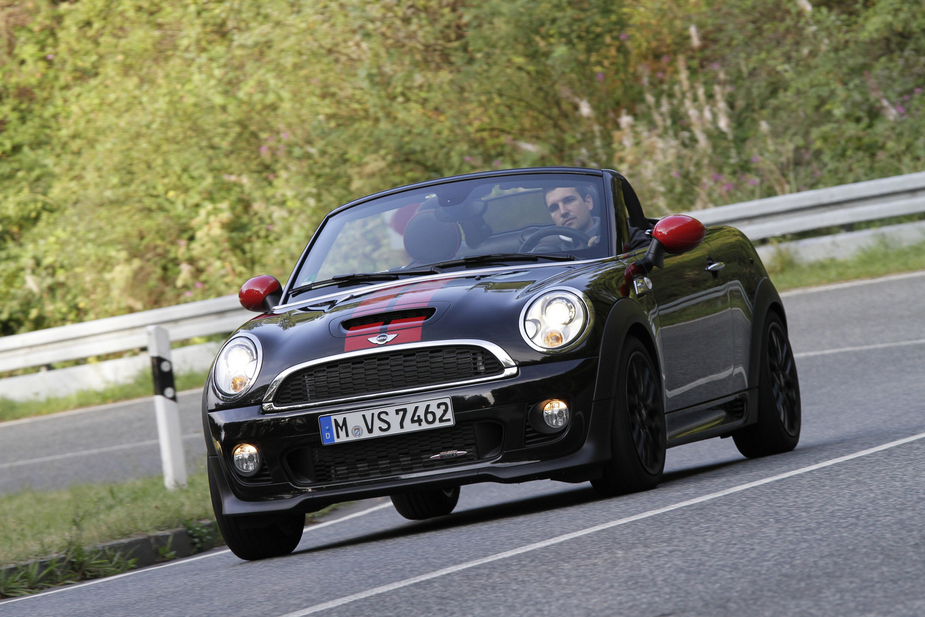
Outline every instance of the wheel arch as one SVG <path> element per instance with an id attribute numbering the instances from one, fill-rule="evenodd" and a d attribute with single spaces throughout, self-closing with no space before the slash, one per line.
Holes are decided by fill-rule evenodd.
<path id="1" fill-rule="evenodd" d="M 661 382 L 661 367 L 654 334 L 644 309 L 634 301 L 625 298 L 617 301 L 610 310 L 605 324 L 601 342 L 600 358 L 594 393 L 594 401 L 613 399 L 616 395 L 617 381 L 616 376 L 624 344 L 628 336 L 633 336 L 639 340 L 649 353 Z"/>
<path id="2" fill-rule="evenodd" d="M 772 311 L 780 317 L 786 329 L 787 325 L 786 313 L 779 294 L 769 278 L 764 278 L 759 282 L 753 303 L 753 317 L 749 355 L 749 389 L 757 388 L 760 368 L 760 359 L 762 340 L 768 313 Z"/>

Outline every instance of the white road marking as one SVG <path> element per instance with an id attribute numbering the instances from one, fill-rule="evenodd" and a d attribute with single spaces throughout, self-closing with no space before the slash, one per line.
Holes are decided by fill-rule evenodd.
<path id="1" fill-rule="evenodd" d="M 148 440 L 148 441 L 123 444 L 101 448 L 67 453 L 32 459 L 23 460 L 10 463 L 0 464 L 0 470 L 27 465 L 37 464 L 63 460 L 80 456 L 93 455 L 140 447 L 155 446 L 159 444 L 159 440 Z M 201 440 L 203 435 L 197 433 L 182 436 L 184 440 L 196 439 Z"/>
<path id="2" fill-rule="evenodd" d="M 925 432 L 872 448 L 760 480 L 748 483 L 628 517 L 602 524 L 482 558 L 367 590 L 286 614 L 280 617 L 302 617 L 393 591 L 419 583 L 445 576 L 486 564 L 538 550 L 577 538 L 702 503 L 817 470 L 879 452 L 925 438 Z"/>
<path id="3" fill-rule="evenodd" d="M 858 346 L 856 346 L 817 351 L 794 353 L 794 357 L 799 358 L 820 356 L 841 353 L 864 351 L 897 347 L 925 344 L 925 339 L 914 340 Z"/>
<path id="4" fill-rule="evenodd" d="M 32 595 L 0 601 L 0 606 L 17 602 L 44 597 L 51 595 L 127 577 L 185 564 L 220 555 L 231 553 L 230 548 L 197 556 L 175 560 L 162 565 L 150 567 L 139 570 L 131 571 L 105 578 L 96 579 L 82 583 L 59 588 Z M 333 520 L 313 525 L 306 526 L 303 531 L 311 531 L 366 515 L 392 506 L 391 502 L 382 504 Z"/>
<path id="5" fill-rule="evenodd" d="M 835 289 L 839 289 L 855 287 L 920 277 L 925 276 L 925 271 L 916 271 L 918 272 L 905 273 L 880 277 L 878 278 L 862 279 L 839 283 L 797 289 L 781 292 L 780 295 L 783 298 L 791 296 L 827 291 Z"/>

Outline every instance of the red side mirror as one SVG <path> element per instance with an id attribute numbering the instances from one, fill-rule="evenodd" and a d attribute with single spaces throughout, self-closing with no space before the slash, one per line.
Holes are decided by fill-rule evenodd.
<path id="1" fill-rule="evenodd" d="M 250 279 L 242 285 L 239 294 L 239 300 L 242 306 L 247 310 L 261 313 L 270 312 L 280 301 L 282 289 L 276 278 L 269 275 L 261 275 Z"/>
<path id="2" fill-rule="evenodd" d="M 686 215 L 673 215 L 661 219 L 655 226 L 651 236 L 662 244 L 666 252 L 676 254 L 691 250 L 699 245 L 704 239 L 706 230 L 703 224 L 698 220 Z"/>

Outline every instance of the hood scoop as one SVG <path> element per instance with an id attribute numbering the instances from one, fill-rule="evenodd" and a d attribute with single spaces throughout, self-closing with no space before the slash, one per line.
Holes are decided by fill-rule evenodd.
<path id="1" fill-rule="evenodd" d="M 363 316 L 345 320 L 341 322 L 341 327 L 348 332 L 362 329 L 366 327 L 374 327 L 378 329 L 381 326 L 387 326 L 391 324 L 408 323 L 412 323 L 419 325 L 433 316 L 436 312 L 436 308 L 433 306 L 385 312 Z"/>

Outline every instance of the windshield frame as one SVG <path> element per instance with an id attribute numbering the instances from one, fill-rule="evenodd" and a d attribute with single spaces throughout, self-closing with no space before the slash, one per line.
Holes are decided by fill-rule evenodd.
<path id="1" fill-rule="evenodd" d="M 408 192 L 416 192 L 433 187 L 464 181 L 500 179 L 509 176 L 542 175 L 582 175 L 594 177 L 600 184 L 601 191 L 600 198 L 601 219 L 608 224 L 606 256 L 591 259 L 611 258 L 616 255 L 619 231 L 616 227 L 611 183 L 605 170 L 596 169 L 565 167 L 546 167 L 490 171 L 443 178 L 394 188 L 363 197 L 336 208 L 327 214 L 317 228 L 296 263 L 283 290 L 281 305 L 300 304 L 313 301 L 315 294 L 300 294 L 296 300 L 289 296 L 296 285 L 297 277 L 302 271 L 312 251 L 323 236 L 325 231 L 339 215 L 345 211 L 368 203 Z M 328 297 L 334 290 L 329 287 L 324 289 L 321 295 Z M 486 268 L 494 269 L 499 266 L 486 264 Z M 575 264 L 587 260 L 579 259 Z M 342 293 L 347 290 L 342 290 L 334 293 Z M 426 265 L 419 269 L 426 269 Z"/>

